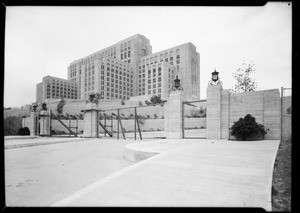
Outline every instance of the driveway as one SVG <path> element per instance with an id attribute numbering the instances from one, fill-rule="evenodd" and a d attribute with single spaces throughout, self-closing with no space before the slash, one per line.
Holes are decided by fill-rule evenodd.
<path id="1" fill-rule="evenodd" d="M 124 146 L 135 141 L 133 140 L 98 139 L 76 140 L 62 138 L 60 139 L 38 138 L 40 139 L 10 140 L 5 142 L 6 146 L 11 148 L 5 149 L 5 179 L 6 201 L 6 206 L 48 206 L 93 183 L 117 171 L 133 164 L 133 163 L 123 158 Z M 35 146 L 26 147 L 29 143 Z"/>

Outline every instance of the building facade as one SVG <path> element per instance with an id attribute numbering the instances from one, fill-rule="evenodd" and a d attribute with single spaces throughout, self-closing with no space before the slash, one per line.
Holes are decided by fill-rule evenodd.
<path id="1" fill-rule="evenodd" d="M 101 94 L 101 99 L 122 99 L 127 100 L 133 95 L 134 81 L 134 72 L 132 66 L 127 63 L 111 57 L 104 56 L 96 59 L 87 65 L 83 65 L 79 70 L 79 81 L 76 80 L 76 77 L 71 77 L 70 82 L 79 82 L 80 94 L 81 99 L 87 99 L 88 95 L 92 92 L 99 93 Z"/>
<path id="2" fill-rule="evenodd" d="M 173 71 L 174 76 L 170 74 L 170 78 L 161 78 L 160 85 L 168 85 L 177 76 L 181 80 L 181 84 L 186 95 L 193 99 L 200 99 L 200 54 L 196 51 L 196 47 L 190 42 L 161 51 L 152 54 L 152 47 L 149 39 L 142 35 L 136 34 L 104 49 L 78 60 L 73 61 L 68 68 L 68 80 L 78 82 L 80 93 L 80 98 L 85 99 L 90 92 L 98 92 L 102 94 L 104 99 L 128 99 L 129 97 L 153 94 L 159 95 L 166 97 L 170 91 L 171 86 L 167 92 L 164 87 L 159 88 L 158 79 L 149 81 L 148 77 L 146 76 L 149 71 L 154 73 L 153 68 L 157 73 L 160 68 L 163 73 L 168 72 L 169 68 Z M 108 59 L 122 65 L 128 64 L 131 68 L 125 68 L 130 70 L 132 67 L 132 73 L 130 73 L 130 79 L 125 79 L 127 85 L 121 84 L 117 89 L 118 93 L 115 92 L 116 88 L 110 85 L 116 86 L 115 81 L 121 80 L 113 77 L 116 73 L 106 71 L 116 70 L 112 65 L 105 62 Z M 104 70 L 99 69 L 99 63 L 105 66 Z M 161 67 L 154 64 L 165 62 Z M 120 93 L 120 87 L 121 85 L 123 91 Z M 94 73 L 94 76 L 90 72 Z"/>
<path id="3" fill-rule="evenodd" d="M 141 96 L 158 95 L 164 98 L 168 97 L 175 78 L 179 78 L 185 94 L 188 98 L 196 99 L 200 99 L 200 54 L 196 51 L 196 47 L 190 42 L 161 51 L 152 54 L 152 47 L 149 39 L 142 35 L 136 34 L 117 43 L 71 63 L 68 68 L 68 80 L 60 79 L 65 82 L 63 85 L 68 84 L 76 85 L 76 95 L 73 93 L 66 93 L 66 97 L 82 99 L 86 99 L 91 92 L 101 93 L 103 99 L 128 99 L 135 96 Z M 52 86 L 50 86 L 50 92 L 43 82 L 37 85 L 37 100 L 53 99 L 61 97 L 65 95 L 65 91 L 52 93 Z"/>
<path id="4" fill-rule="evenodd" d="M 191 42 L 170 48 L 153 54 L 151 54 L 141 58 L 139 62 L 139 74 L 143 74 L 149 72 L 149 65 L 151 65 L 159 63 L 163 63 L 168 64 L 176 68 L 174 69 L 175 79 L 177 75 L 181 81 L 181 85 L 183 88 L 185 94 L 189 97 L 193 99 L 200 99 L 200 54 L 196 50 L 196 48 Z M 139 78 L 139 88 L 142 88 L 141 92 L 140 89 L 138 95 L 143 95 L 147 93 L 143 91 L 143 84 L 142 86 Z M 173 78 L 165 79 L 167 85 L 170 80 L 173 84 Z M 168 71 L 168 69 L 165 70 Z M 169 76 L 172 77 L 172 75 Z"/>
<path id="5" fill-rule="evenodd" d="M 171 89 L 173 85 L 173 81 L 175 78 L 176 73 L 176 69 L 175 66 L 168 64 L 170 63 L 161 62 L 157 62 L 159 63 L 150 64 L 146 66 L 145 65 L 145 69 L 139 69 L 139 81 L 138 85 L 139 91 L 138 95 L 140 96 L 145 95 L 149 96 L 158 95 L 162 97 L 160 98 L 167 98 Z"/>
<path id="6" fill-rule="evenodd" d="M 79 99 L 78 86 L 77 82 L 75 82 L 64 79 L 51 76 L 48 75 L 43 78 L 42 82 L 36 85 L 36 101 L 40 103 L 49 100 L 65 98 L 68 99 Z"/>
<path id="7" fill-rule="evenodd" d="M 94 61 L 103 57 L 108 57 L 115 60 L 119 63 L 126 63 L 132 67 L 134 72 L 133 73 L 133 87 L 132 96 L 136 96 L 138 88 L 135 82 L 137 82 L 137 73 L 136 71 L 138 67 L 139 59 L 142 57 L 152 53 L 152 48 L 150 44 L 150 40 L 144 36 L 139 34 L 135 34 L 137 35 L 132 36 L 121 41 L 115 44 L 90 55 L 75 61 L 71 63 L 68 69 L 68 80 L 75 81 L 80 84 L 84 75 L 89 71 L 86 67 L 91 67 Z M 80 91 L 81 96 L 80 98 L 85 98 L 85 92 Z M 80 89 L 81 91 L 82 86 L 81 85 Z M 87 88 L 85 86 L 82 88 Z M 105 92 L 106 91 L 100 91 Z"/>

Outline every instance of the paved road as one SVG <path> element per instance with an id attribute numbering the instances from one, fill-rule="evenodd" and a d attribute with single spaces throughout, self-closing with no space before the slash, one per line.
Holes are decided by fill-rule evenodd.
<path id="1" fill-rule="evenodd" d="M 179 207 L 181 206 L 192 207 L 261 207 L 268 211 L 271 211 L 271 190 L 273 166 L 278 148 L 279 141 L 272 141 L 268 140 L 260 141 L 238 142 L 223 140 L 174 140 L 155 141 L 153 145 L 145 143 L 140 143 L 140 150 L 161 153 L 156 155 L 117 172 L 86 187 L 54 204 L 53 206 L 149 206 Z M 133 150 L 139 150 L 139 145 L 130 145 Z"/>
<path id="2" fill-rule="evenodd" d="M 71 142 L 58 143 L 60 139 L 52 139 L 57 143 L 40 146 L 37 145 L 28 147 L 5 149 L 5 179 L 6 201 L 7 206 L 49 206 L 58 201 L 90 184 L 108 175 L 133 164 L 133 163 L 123 158 L 124 147 L 126 144 L 134 142 L 134 140 L 129 140 L 99 139 Z M 27 139 L 25 140 L 13 140 L 5 141 L 5 144 L 24 145 L 24 143 L 31 143 L 42 142 L 43 139 Z M 48 143 L 52 140 L 45 138 L 43 143 Z"/>

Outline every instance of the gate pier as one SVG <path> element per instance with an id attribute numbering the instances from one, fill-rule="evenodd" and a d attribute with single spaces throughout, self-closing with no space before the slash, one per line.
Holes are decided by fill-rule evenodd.
<path id="1" fill-rule="evenodd" d="M 99 110 L 96 103 L 87 103 L 84 112 L 84 130 L 83 137 L 98 138 L 98 131 L 99 120 L 98 116 Z"/>

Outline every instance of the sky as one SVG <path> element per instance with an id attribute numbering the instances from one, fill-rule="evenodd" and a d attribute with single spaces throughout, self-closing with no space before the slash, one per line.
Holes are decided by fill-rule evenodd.
<path id="1" fill-rule="evenodd" d="M 4 107 L 20 107 L 34 102 L 36 98 L 36 84 L 41 82 L 44 76 L 48 75 L 67 79 L 67 68 L 71 62 L 103 49 L 137 33 L 144 35 L 149 39 L 153 53 L 188 42 L 194 43 L 200 55 L 200 98 L 205 100 L 207 86 L 215 67 L 225 90 L 234 87 L 235 81 L 232 75 L 242 65 L 242 61 L 249 63 L 254 63 L 255 72 L 251 77 L 257 81 L 258 90 L 287 88 L 291 88 L 292 46 L 292 3 L 284 2 L 270 2 L 263 6 L 241 7 L 207 7 L 195 6 L 189 7 L 171 6 L 161 7 L 149 6 L 80 7 L 11 6 L 6 7 L 5 46 L 4 101 Z"/>

